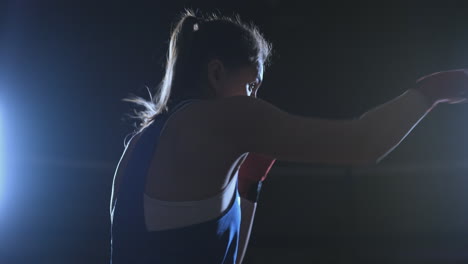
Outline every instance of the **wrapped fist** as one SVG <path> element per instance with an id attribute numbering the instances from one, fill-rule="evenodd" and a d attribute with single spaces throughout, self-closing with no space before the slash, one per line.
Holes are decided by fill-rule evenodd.
<path id="1" fill-rule="evenodd" d="M 240 196 L 252 202 L 257 202 L 262 182 L 266 179 L 267 175 L 272 167 L 276 160 L 260 154 L 254 153 L 249 153 L 244 161 L 241 165 L 238 176 L 238 187 Z"/>

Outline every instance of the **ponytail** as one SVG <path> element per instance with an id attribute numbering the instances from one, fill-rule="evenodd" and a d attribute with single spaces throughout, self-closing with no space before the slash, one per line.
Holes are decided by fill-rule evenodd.
<path id="1" fill-rule="evenodd" d="M 270 43 L 266 41 L 258 29 L 252 23 L 248 24 L 243 23 L 237 15 L 233 18 L 212 14 L 204 16 L 198 16 L 190 9 L 186 9 L 181 14 L 171 32 L 164 77 L 157 87 L 156 93 L 152 96 L 149 90 L 150 100 L 135 96 L 123 99 L 123 101 L 131 102 L 144 107 L 142 111 L 134 111 L 135 115 L 128 115 L 132 118 L 136 118 L 141 121 L 135 133 L 139 132 L 151 123 L 157 115 L 169 110 L 169 108 L 183 100 L 192 99 L 207 99 L 215 97 L 214 91 L 207 91 L 203 84 L 206 80 L 206 65 L 209 60 L 215 58 L 220 59 L 227 68 L 234 69 L 249 65 L 261 63 L 265 66 L 269 65 L 269 60 L 272 47 Z"/>

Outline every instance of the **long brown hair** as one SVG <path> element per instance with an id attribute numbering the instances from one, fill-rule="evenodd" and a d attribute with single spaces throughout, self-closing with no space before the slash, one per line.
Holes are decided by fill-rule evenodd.
<path id="1" fill-rule="evenodd" d="M 263 36 L 257 27 L 252 23 L 245 24 L 237 14 L 231 17 L 214 14 L 196 14 L 192 9 L 185 9 L 180 15 L 175 25 L 171 30 L 170 39 L 164 76 L 157 88 L 157 92 L 152 96 L 150 92 L 150 100 L 134 96 L 122 100 L 142 106 L 144 110 L 138 111 L 134 110 L 135 115 L 129 117 L 141 120 L 136 132 L 143 130 L 154 118 L 182 100 L 213 98 L 213 91 L 203 90 L 207 88 L 202 84 L 207 74 L 205 66 L 210 59 L 216 58 L 222 61 L 225 66 L 230 69 L 237 69 L 241 67 L 257 63 L 262 63 L 264 67 L 269 66 L 272 46 Z"/>

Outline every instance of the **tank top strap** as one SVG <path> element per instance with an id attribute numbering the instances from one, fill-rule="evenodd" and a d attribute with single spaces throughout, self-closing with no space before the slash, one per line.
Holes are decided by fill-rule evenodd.
<path id="1" fill-rule="evenodd" d="M 159 141 L 159 137 L 164 126 L 169 117 L 176 111 L 193 100 L 185 100 L 180 102 L 168 112 L 158 115 L 151 124 L 140 132 L 140 137 L 136 143 L 131 157 L 129 159 L 127 166 L 124 170 L 124 174 L 121 185 L 126 186 L 120 190 L 115 203 L 124 206 L 129 206 L 124 217 L 127 217 L 132 214 L 135 218 L 128 221 L 142 221 L 144 218 L 136 216 L 142 213 L 143 197 L 143 193 L 146 180 L 145 176 L 150 165 L 151 158 L 153 157 L 153 151 L 157 146 Z M 145 226 L 141 223 L 135 224 L 135 226 Z"/>
<path id="2" fill-rule="evenodd" d="M 239 194 L 237 188 L 230 208 L 214 219 L 184 227 L 174 229 L 148 232 L 145 224 L 144 205 L 143 200 L 144 196 L 145 178 L 151 159 L 159 141 L 159 137 L 165 123 L 171 115 L 189 103 L 198 99 L 192 99 L 179 102 L 167 112 L 156 117 L 150 125 L 142 130 L 140 137 L 135 145 L 126 167 L 123 171 L 121 186 L 115 201 L 115 210 L 111 224 L 111 262 L 116 264 L 127 263 L 235 263 L 237 254 L 241 215 Z M 232 185 L 239 186 L 236 178 L 235 183 L 231 182 Z"/>
<path id="3" fill-rule="evenodd" d="M 170 117 L 171 115 L 181 109 L 185 106 L 194 101 L 198 101 L 201 99 L 189 99 L 181 101 L 172 107 L 166 112 L 157 116 L 153 122 L 147 127 L 146 126 L 145 130 L 150 130 L 146 133 L 154 136 L 155 134 L 160 135 L 162 131 L 163 131 L 167 122 L 166 122 Z"/>

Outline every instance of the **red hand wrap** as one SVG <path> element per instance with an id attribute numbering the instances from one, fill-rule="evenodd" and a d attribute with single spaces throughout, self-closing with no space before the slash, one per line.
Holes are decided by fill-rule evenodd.
<path id="1" fill-rule="evenodd" d="M 463 98 L 466 98 L 466 94 L 468 93 L 468 74 L 467 70 L 463 69 L 453 70 L 448 71 L 436 72 L 426 76 L 422 77 L 416 81 L 416 86 L 412 89 L 418 90 L 421 94 L 425 96 L 432 109 L 440 102 L 455 102 Z"/>
<path id="2" fill-rule="evenodd" d="M 268 173 L 272 167 L 276 160 L 266 156 L 256 153 L 249 153 L 239 169 L 238 180 L 238 186 L 239 192 L 241 196 L 254 202 L 257 202 L 259 192 L 261 187 L 261 183 L 266 179 Z"/>

